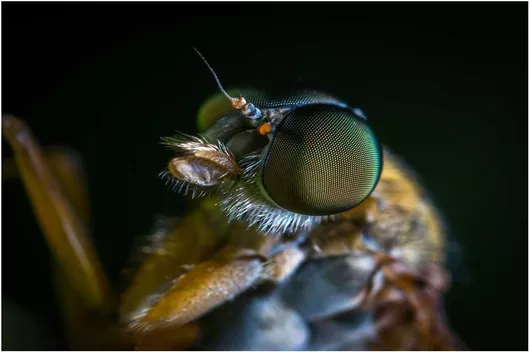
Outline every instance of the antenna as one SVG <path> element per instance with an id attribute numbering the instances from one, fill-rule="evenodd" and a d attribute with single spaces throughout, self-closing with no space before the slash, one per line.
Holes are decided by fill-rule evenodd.
<path id="1" fill-rule="evenodd" d="M 213 69 L 209 64 L 202 54 L 195 48 L 193 48 L 204 62 L 213 75 L 217 83 L 219 89 L 229 100 L 234 101 L 235 99 L 228 94 L 223 87 L 218 77 Z"/>
<path id="2" fill-rule="evenodd" d="M 219 89 L 231 102 L 233 108 L 240 110 L 243 115 L 249 118 L 254 120 L 258 119 L 262 117 L 262 113 L 260 109 L 256 108 L 252 103 L 248 103 L 243 96 L 236 98 L 231 97 L 225 90 L 215 72 L 201 53 L 195 48 L 193 48 L 197 53 L 206 65 L 213 75 L 217 83 Z"/>

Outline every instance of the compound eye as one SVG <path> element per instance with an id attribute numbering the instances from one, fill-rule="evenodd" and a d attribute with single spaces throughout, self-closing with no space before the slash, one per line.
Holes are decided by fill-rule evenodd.
<path id="1" fill-rule="evenodd" d="M 370 195 L 379 180 L 382 166 L 381 148 L 374 134 L 365 121 L 349 110 L 326 105 L 309 105 L 295 110 L 284 118 L 273 139 L 264 160 L 261 181 L 267 196 L 279 206 L 294 213 L 310 215 L 327 215 L 339 213 L 355 207 Z"/>

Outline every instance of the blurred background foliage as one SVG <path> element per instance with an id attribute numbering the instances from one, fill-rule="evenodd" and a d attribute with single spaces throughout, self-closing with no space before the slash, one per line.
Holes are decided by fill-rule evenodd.
<path id="1" fill-rule="evenodd" d="M 90 189 L 95 244 L 109 274 L 114 279 L 125 264 L 135 237 L 148 232 L 155 214 L 182 214 L 184 199 L 170 192 L 157 177 L 171 155 L 159 143 L 159 137 L 171 135 L 175 129 L 195 133 L 195 115 L 200 104 L 216 90 L 213 78 L 191 47 L 199 47 L 227 86 L 249 86 L 267 89 L 300 86 L 328 91 L 363 109 L 381 141 L 401 155 L 417 172 L 445 215 L 452 234 L 463 250 L 463 261 L 455 261 L 455 282 L 446 303 L 451 324 L 473 350 L 527 350 L 527 219 L 527 3 L 240 3 L 45 3 L 2 3 L 2 110 L 26 118 L 43 145 L 67 145 L 78 151 L 84 160 Z M 56 305 L 50 279 L 49 255 L 19 181 L 2 181 L 2 296 L 9 309 L 3 309 L 3 336 L 28 336 L 15 322 L 31 313 L 35 322 L 47 327 L 49 339 L 39 339 L 39 350 L 62 345 Z M 12 154 L 3 140 L 2 159 Z"/>

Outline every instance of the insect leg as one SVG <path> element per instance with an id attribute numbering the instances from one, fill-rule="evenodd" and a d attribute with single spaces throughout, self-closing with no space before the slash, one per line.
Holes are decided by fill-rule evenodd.
<path id="1" fill-rule="evenodd" d="M 186 342 L 193 342 L 193 338 L 197 337 L 199 333 L 194 324 L 189 323 L 199 318 L 214 308 L 234 298 L 245 291 L 260 280 L 265 279 L 269 281 L 278 282 L 283 280 L 292 273 L 305 258 L 305 252 L 297 247 L 288 248 L 268 260 L 252 250 L 226 246 L 211 259 L 200 263 L 188 272 L 180 277 L 174 286 L 163 294 L 158 302 L 145 315 L 129 324 L 130 331 L 136 334 L 138 342 L 137 347 L 151 349 L 159 347 L 166 347 L 175 348 L 168 338 L 153 338 L 159 336 L 171 336 L 174 340 L 177 336 L 183 344 L 182 338 L 191 337 Z"/>
<path id="2" fill-rule="evenodd" d="M 197 341 L 201 333 L 199 324 L 196 321 L 179 327 L 159 327 L 150 331 L 139 334 L 134 334 L 134 350 L 138 351 L 142 350 L 146 351 L 163 350 L 185 350 L 189 349 L 191 345 Z"/>
<path id="3" fill-rule="evenodd" d="M 268 260 L 266 264 L 262 279 L 269 282 L 280 283 L 286 281 L 307 258 L 309 251 L 307 248 L 296 246 L 291 246 L 286 248 Z"/>
<path id="4" fill-rule="evenodd" d="M 408 323 L 412 331 L 408 336 L 414 336 L 415 331 L 417 338 L 417 347 L 433 350 L 460 350 L 465 349 L 461 342 L 448 326 L 439 305 L 442 296 L 448 285 L 448 275 L 443 268 L 435 264 L 428 265 L 420 271 L 411 270 L 396 261 L 388 261 L 381 269 L 383 275 L 388 284 L 385 295 L 380 295 L 376 303 L 376 311 L 379 315 L 378 324 L 378 329 L 381 333 L 387 335 L 387 341 L 391 340 L 402 333 L 396 331 L 395 326 L 399 325 L 404 328 Z M 412 313 L 412 320 L 404 318 L 409 314 Z"/>
<path id="5" fill-rule="evenodd" d="M 90 224 L 90 211 L 85 176 L 81 159 L 74 150 L 61 146 L 55 146 L 53 147 L 47 147 L 43 148 L 43 154 L 49 166 L 54 174 L 62 185 L 66 195 L 72 203 L 79 215 L 86 224 Z M 19 180 L 21 175 L 18 169 L 17 162 L 14 158 L 8 158 L 2 161 L 2 180 L 8 182 Z"/>
<path id="6" fill-rule="evenodd" d="M 254 251 L 227 245 L 211 258 L 200 263 L 175 280 L 171 287 L 159 295 L 158 301 L 144 312 L 128 322 L 129 330 L 134 331 L 148 331 L 161 328 L 178 327 L 197 319 L 214 308 L 244 292 L 258 281 L 262 275 L 264 264 L 264 259 Z"/>
<path id="7" fill-rule="evenodd" d="M 13 150 L 19 173 L 28 194 L 39 223 L 50 248 L 66 278 L 79 293 L 88 307 L 98 310 L 104 310 L 109 301 L 109 293 L 107 280 L 90 240 L 87 228 L 83 220 L 81 201 L 82 197 L 80 191 L 76 197 L 73 184 L 62 183 L 55 173 L 29 128 L 21 119 L 5 114 L 2 118 L 3 134 Z"/>

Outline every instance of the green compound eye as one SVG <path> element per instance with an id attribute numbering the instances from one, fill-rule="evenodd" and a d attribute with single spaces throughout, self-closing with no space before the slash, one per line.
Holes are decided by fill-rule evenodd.
<path id="1" fill-rule="evenodd" d="M 329 215 L 343 212 L 356 206 L 369 196 L 377 184 L 382 168 L 381 148 L 373 132 L 363 119 L 350 110 L 328 105 L 311 104 L 296 109 L 285 117 L 278 128 L 264 157 L 261 183 L 267 196 L 280 207 L 295 213 L 309 215 Z"/>

